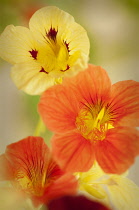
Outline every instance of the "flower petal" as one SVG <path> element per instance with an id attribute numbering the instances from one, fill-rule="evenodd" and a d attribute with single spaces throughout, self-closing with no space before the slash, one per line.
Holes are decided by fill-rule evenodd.
<path id="1" fill-rule="evenodd" d="M 79 73 L 76 77 L 72 78 L 72 84 L 76 83 L 75 84 L 75 88 L 76 87 L 79 93 L 78 93 L 80 96 L 79 100 L 81 100 L 83 104 L 84 103 L 92 104 L 97 104 L 100 102 L 106 103 L 110 96 L 111 82 L 109 78 L 107 73 L 102 67 L 89 64 L 87 69 L 84 71 Z M 66 83 L 67 83 L 66 79 L 65 82 Z"/>
<path id="2" fill-rule="evenodd" d="M 48 205 L 49 210 L 56 210 L 54 209 L 61 210 L 72 210 L 70 209 L 75 210 L 79 209 L 82 210 L 110 210 L 109 208 L 104 205 L 100 203 L 86 198 L 85 196 L 81 195 L 79 196 L 74 196 L 76 197 L 70 196 L 65 196 L 58 199 L 56 199 L 50 202 Z"/>
<path id="3" fill-rule="evenodd" d="M 139 133 L 136 129 L 128 127 L 117 127 L 119 128 L 109 129 L 105 140 L 97 142 L 95 150 L 96 158 L 101 168 L 107 173 L 115 173 L 120 174 L 124 172 L 133 164 L 134 160 L 134 159 L 139 153 Z"/>
<path id="4" fill-rule="evenodd" d="M 43 92 L 48 88 L 53 85 L 54 85 L 55 79 L 51 77 L 44 72 L 41 72 L 42 67 L 37 63 L 32 61 L 32 62 L 18 64 L 14 65 L 11 72 L 11 76 L 14 82 L 18 89 L 24 90 L 27 93 L 33 95 L 41 94 Z"/>
<path id="5" fill-rule="evenodd" d="M 52 138 L 52 150 L 54 157 L 57 161 L 61 167 L 63 169 L 70 172 L 87 171 L 93 165 L 94 159 L 94 153 L 92 144 L 81 136 L 79 133 L 74 132 L 70 132 L 63 135 L 57 134 Z"/>
<path id="6" fill-rule="evenodd" d="M 129 179 L 125 177 L 116 175 L 112 175 L 114 176 L 111 176 L 110 180 L 107 180 L 112 183 L 114 184 L 109 184 L 107 185 L 109 196 L 109 198 L 113 205 L 116 209 L 129 210 L 135 210 L 139 209 L 139 201 L 138 203 L 139 196 L 139 187 L 133 182 Z"/>
<path id="7" fill-rule="evenodd" d="M 40 40 L 44 40 L 44 36 L 46 36 L 46 32 L 48 32 L 50 28 L 54 29 L 53 28 L 60 30 L 61 30 L 60 33 L 61 35 L 62 31 L 63 28 L 64 30 L 65 24 L 67 29 L 72 22 L 72 24 L 74 23 L 74 19 L 72 16 L 65 12 L 54 6 L 46 6 L 48 7 L 44 7 L 36 11 L 33 15 L 30 20 L 29 25 L 30 30 L 34 33 L 36 38 Z"/>
<path id="8" fill-rule="evenodd" d="M 41 97 L 38 107 L 39 112 L 44 122 L 49 129 L 58 133 L 61 133 L 66 132 L 70 130 L 75 129 L 75 119 L 76 119 L 79 108 L 78 105 L 78 101 L 74 92 L 73 87 L 66 86 L 60 85 L 55 85 L 44 93 Z"/>
<path id="9" fill-rule="evenodd" d="M 62 176 L 58 179 L 55 181 L 50 185 L 46 189 L 42 198 L 41 199 L 42 200 L 41 203 L 44 203 L 45 201 L 45 204 L 50 202 L 52 200 L 60 197 L 66 195 L 75 195 L 77 191 L 78 182 L 77 181 L 75 177 L 71 174 L 67 174 L 69 173 L 66 174 Z M 39 204 L 40 204 L 40 200 L 39 199 L 38 203 L 37 202 L 38 198 L 36 197 L 33 198 L 35 204 Z"/>
<path id="10" fill-rule="evenodd" d="M 29 51 L 34 50 L 38 48 L 36 41 L 35 41 L 33 36 L 29 29 L 25 27 L 19 26 L 16 27 L 12 25 L 8 25 L 10 26 L 7 26 L 2 34 L 1 33 L 0 40 L 0 57 L 9 62 L 13 64 L 30 61 L 32 59 L 33 59 Z"/>
<path id="11" fill-rule="evenodd" d="M 60 39 L 64 41 L 66 41 L 66 43 L 70 45 L 70 51 L 72 52 L 71 55 L 76 51 L 80 50 L 83 53 L 87 55 L 89 54 L 89 40 L 87 36 L 86 32 L 83 27 L 76 23 L 73 17 L 69 14 L 58 8 L 54 6 L 49 6 L 42 8 L 35 12 L 33 16 L 31 18 L 29 23 L 29 27 L 32 32 L 33 32 L 35 37 L 39 40 L 43 42 L 44 42 L 44 38 L 48 32 L 52 29 L 56 29 L 58 41 Z"/>
<path id="12" fill-rule="evenodd" d="M 32 169 L 36 172 L 36 176 L 37 175 L 39 171 L 44 169 L 44 162 L 49 162 L 51 158 L 50 153 L 48 148 L 41 137 L 30 137 L 32 136 L 28 137 L 15 143 L 8 145 L 6 149 L 5 155 L 6 159 L 10 161 L 11 164 L 15 174 L 17 174 L 17 172 L 24 172 L 25 175 L 29 175 L 28 174 L 30 170 L 30 174 L 31 173 L 30 169 Z M 42 160 L 42 162 L 39 161 Z"/>
<path id="13" fill-rule="evenodd" d="M 112 97 L 111 98 L 109 107 L 110 107 L 112 113 L 114 113 L 114 116 L 113 116 L 116 120 L 117 121 L 116 124 L 122 126 L 139 126 L 139 82 L 134 81 L 130 80 L 125 81 L 117 82 L 116 84 L 112 85 L 112 94 L 111 92 Z"/>

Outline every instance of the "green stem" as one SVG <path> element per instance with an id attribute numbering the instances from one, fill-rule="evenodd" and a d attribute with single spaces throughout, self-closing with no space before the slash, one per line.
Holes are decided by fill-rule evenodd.
<path id="1" fill-rule="evenodd" d="M 40 136 L 42 132 L 43 133 L 44 133 L 46 128 L 45 127 L 45 126 L 41 118 L 39 118 L 38 123 L 35 130 L 34 135 L 35 136 Z"/>

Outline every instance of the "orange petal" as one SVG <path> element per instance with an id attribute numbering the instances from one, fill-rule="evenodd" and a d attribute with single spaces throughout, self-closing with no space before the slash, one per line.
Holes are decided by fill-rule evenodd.
<path id="1" fill-rule="evenodd" d="M 89 170 L 93 164 L 94 160 L 94 152 L 93 145 L 87 140 L 82 137 L 79 133 L 75 132 L 70 132 L 63 135 L 57 134 L 52 138 L 52 151 L 54 156 L 61 167 L 63 169 L 70 172 L 83 172 Z"/>
<path id="2" fill-rule="evenodd" d="M 136 129 L 128 127 L 117 127 L 119 128 L 110 129 L 108 132 L 105 140 L 97 142 L 96 147 L 95 153 L 96 155 L 96 159 L 103 170 L 107 173 L 114 173 L 121 174 L 127 170 L 134 162 L 134 158 L 139 154 L 139 133 Z"/>
<path id="3" fill-rule="evenodd" d="M 38 109 L 43 120 L 47 127 L 51 130 L 59 133 L 61 132 L 65 132 L 71 130 L 75 128 L 75 120 L 77 116 L 78 110 L 78 102 L 75 96 L 74 90 L 72 90 L 72 87 L 69 87 L 61 85 L 56 85 L 46 91 L 42 96 L 40 101 Z"/>
<path id="4" fill-rule="evenodd" d="M 81 72 L 75 77 L 71 78 L 71 82 L 73 86 L 75 83 L 75 86 L 78 92 L 78 100 L 79 100 L 83 103 L 96 104 L 99 102 L 103 101 L 103 103 L 108 101 L 106 100 L 108 100 L 110 96 L 111 82 L 109 78 L 107 73 L 102 67 L 89 64 L 87 69 L 86 70 Z M 69 79 L 68 78 L 64 80 L 65 85 L 67 84 Z"/>
<path id="5" fill-rule="evenodd" d="M 27 185 L 30 185 L 31 181 L 33 183 L 35 182 L 36 188 L 38 184 L 42 185 L 39 182 L 41 176 L 44 175 L 45 170 L 47 170 L 49 162 L 51 161 L 51 156 L 49 150 L 49 149 L 41 137 L 33 137 L 31 136 L 12 144 L 8 145 L 5 154 L 6 159 L 10 162 L 14 171 L 14 178 L 18 180 L 19 183 L 25 191 L 27 190 L 28 192 L 29 188 L 28 189 Z M 22 181 L 27 183 L 24 185 L 22 185 Z M 30 189 L 34 191 L 35 191 L 35 187 L 34 189 Z M 26 181 L 23 179 L 26 178 Z"/>
<path id="6" fill-rule="evenodd" d="M 134 81 L 130 80 L 126 80 L 128 81 L 122 81 L 115 83 L 117 84 L 112 85 L 112 90 L 110 104 L 109 106 L 112 113 L 113 113 L 113 117 L 117 120 L 117 125 L 122 126 L 139 126 L 139 82 Z"/>

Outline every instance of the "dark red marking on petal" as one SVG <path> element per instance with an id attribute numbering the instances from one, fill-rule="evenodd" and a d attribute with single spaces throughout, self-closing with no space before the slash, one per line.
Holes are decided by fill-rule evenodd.
<path id="1" fill-rule="evenodd" d="M 55 30 L 56 29 L 51 27 L 48 33 L 46 33 L 47 37 L 50 39 L 51 39 L 55 41 L 57 33 L 57 31 Z"/>
<path id="2" fill-rule="evenodd" d="M 70 52 L 69 47 L 69 42 L 68 44 L 65 40 L 64 43 L 66 47 L 68 52 Z"/>
<path id="3" fill-rule="evenodd" d="M 67 67 L 65 70 L 61 70 L 59 71 L 64 72 L 68 70 L 69 70 L 70 66 L 68 64 Z"/>
<path id="4" fill-rule="evenodd" d="M 42 67 L 40 71 L 38 72 L 43 72 L 47 74 L 50 72 L 46 72 L 44 68 Z"/>
<path id="5" fill-rule="evenodd" d="M 34 59 L 36 60 L 37 58 L 38 51 L 36 50 L 33 50 L 29 51 L 29 52 Z"/>

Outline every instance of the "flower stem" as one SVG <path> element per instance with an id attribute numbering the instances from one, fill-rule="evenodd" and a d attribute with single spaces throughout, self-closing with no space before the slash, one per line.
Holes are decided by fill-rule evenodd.
<path id="1" fill-rule="evenodd" d="M 40 136 L 42 132 L 43 133 L 44 133 L 46 128 L 45 127 L 45 126 L 41 118 L 39 118 L 36 128 L 34 134 L 34 136 Z"/>

